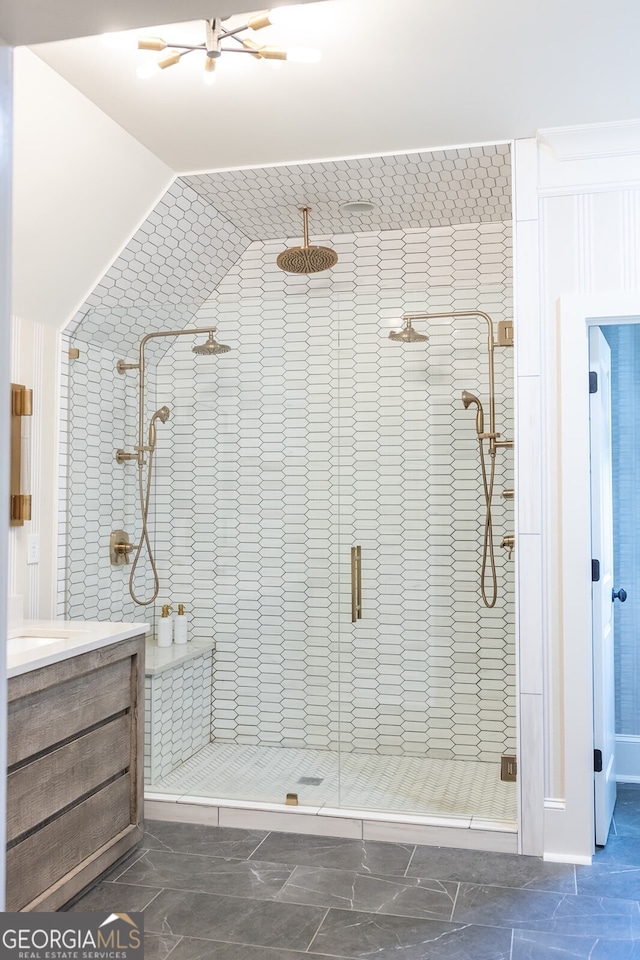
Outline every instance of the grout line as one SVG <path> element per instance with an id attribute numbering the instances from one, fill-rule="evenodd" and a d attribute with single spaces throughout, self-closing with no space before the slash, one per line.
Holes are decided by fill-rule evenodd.
<path id="1" fill-rule="evenodd" d="M 305 952 L 308 953 L 311 949 L 312 945 L 318 934 L 329 913 L 331 908 L 327 908 L 325 913 L 307 948 Z"/>
<path id="2" fill-rule="evenodd" d="M 168 960 L 167 959 L 179 944 L 181 943 L 184 938 L 184 936 L 180 936 L 169 952 L 165 957 L 164 960 Z M 162 934 L 158 935 L 155 936 L 162 936 Z"/>
<path id="3" fill-rule="evenodd" d="M 260 847 L 271 834 L 274 831 L 269 831 L 262 839 L 257 845 L 253 851 L 246 857 L 244 859 L 248 861 L 251 857 L 252 858 L 257 851 Z"/>
<path id="4" fill-rule="evenodd" d="M 143 907 L 143 911 L 147 909 L 154 901 L 164 890 L 166 888 L 160 888 L 162 889 L 158 890 L 145 906 Z"/>
<path id="5" fill-rule="evenodd" d="M 457 887 L 455 896 L 451 911 L 450 922 L 453 922 L 453 918 L 458 897 L 460 892 L 461 882 L 457 882 Z"/>
<path id="6" fill-rule="evenodd" d="M 402 877 L 406 877 L 408 876 L 408 872 L 417 850 L 417 844 L 415 844 L 408 863 L 404 873 Z"/>

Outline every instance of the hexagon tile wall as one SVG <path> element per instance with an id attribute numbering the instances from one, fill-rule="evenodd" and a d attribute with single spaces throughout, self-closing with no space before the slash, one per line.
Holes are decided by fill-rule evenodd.
<path id="1" fill-rule="evenodd" d="M 171 514 L 157 533 L 165 595 L 188 603 L 196 635 L 216 635 L 213 730 L 216 741 L 494 761 L 513 743 L 513 565 L 499 554 L 500 600 L 492 611 L 480 606 L 477 584 L 483 510 L 474 423 L 459 399 L 463 388 L 485 395 L 487 378 L 484 325 L 474 320 L 438 321 L 429 327 L 430 344 L 402 347 L 387 338 L 404 310 L 482 308 L 498 320 L 511 316 L 511 224 L 490 223 L 329 237 L 341 257 L 339 268 L 321 277 L 289 277 L 275 267 L 275 255 L 288 241 L 253 242 L 199 312 L 198 321 L 218 323 L 233 351 L 204 366 L 192 364 L 186 342 L 163 357 L 158 366 L 158 393 L 174 410 L 158 459 L 158 495 Z M 512 352 L 497 353 L 498 417 L 502 434 L 512 436 Z M 363 545 L 364 616 L 355 626 L 350 623 L 350 545 Z M 512 529 L 513 509 L 498 498 L 495 509 L 498 537 Z M 513 482 L 512 454 L 500 455 L 496 490 Z"/>
<path id="2" fill-rule="evenodd" d="M 126 568 L 110 568 L 105 549 L 111 527 L 128 524 L 133 538 L 140 534 L 132 475 L 116 465 L 112 453 L 135 428 L 135 378 L 120 380 L 112 367 L 117 356 L 129 354 L 149 329 L 214 321 L 233 351 L 212 360 L 193 358 L 188 341 L 155 356 L 157 371 L 149 402 L 173 407 L 159 439 L 155 518 L 163 601 L 187 602 L 194 635 L 215 635 L 213 737 L 223 742 L 493 761 L 513 742 L 513 567 L 499 554 L 500 600 L 494 611 L 480 607 L 477 582 L 483 508 L 473 420 L 458 400 L 463 388 L 486 394 L 484 330 L 472 320 L 431 324 L 429 345 L 399 346 L 386 338 L 405 310 L 482 308 L 498 320 L 511 316 L 510 170 L 508 146 L 499 146 L 190 176 L 177 181 L 93 293 L 66 332 L 82 355 L 67 366 L 68 446 L 63 451 L 63 507 L 69 526 L 60 548 L 69 565 L 60 604 L 72 617 L 146 619 L 149 612 L 133 606 L 126 591 Z M 287 276 L 275 268 L 275 254 L 298 240 L 298 206 L 304 201 L 315 209 L 314 237 L 335 247 L 341 259 L 332 272 L 311 277 Z M 501 351 L 497 357 L 498 417 L 501 433 L 512 436 L 512 353 Z M 362 544 L 364 616 L 357 624 L 350 623 L 349 548 Z M 354 220 L 338 209 L 343 200 L 373 198 L 377 210 Z M 497 536 L 513 531 L 511 505 L 496 503 Z M 501 455 L 496 487 L 513 485 L 512 454 Z"/>

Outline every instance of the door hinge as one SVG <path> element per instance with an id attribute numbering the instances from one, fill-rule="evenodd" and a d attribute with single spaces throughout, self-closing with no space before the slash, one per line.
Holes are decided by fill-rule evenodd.
<path id="1" fill-rule="evenodd" d="M 589 374 L 589 393 L 592 394 L 597 393 L 598 389 L 598 373 L 592 370 Z"/>
<path id="2" fill-rule="evenodd" d="M 592 559 L 591 564 L 591 572 L 592 582 L 600 582 L 600 561 L 596 559 Z"/>
<path id="3" fill-rule="evenodd" d="M 598 749 L 594 749 L 594 772 L 602 772 L 603 766 L 603 762 L 602 751 Z"/>

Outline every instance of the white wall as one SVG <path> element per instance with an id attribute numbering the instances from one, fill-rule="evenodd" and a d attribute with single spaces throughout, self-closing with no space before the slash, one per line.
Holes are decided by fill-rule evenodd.
<path id="1" fill-rule="evenodd" d="M 30 480 L 29 487 L 22 492 L 32 494 L 32 518 L 22 526 L 9 529 L 9 596 L 22 596 L 24 615 L 29 618 L 53 618 L 55 614 L 55 597 L 57 530 L 56 522 L 58 506 L 55 473 L 58 457 L 57 405 L 53 400 L 57 394 L 59 337 L 55 329 L 13 316 L 11 327 L 11 381 L 34 389 L 33 416 L 22 421 L 29 435 L 28 454 Z M 37 564 L 27 564 L 27 546 L 30 535 L 39 538 L 40 559 Z"/>
<path id="2" fill-rule="evenodd" d="M 517 315 L 517 406 L 519 469 L 517 482 L 520 585 L 520 758 L 524 767 L 523 826 L 529 810 L 529 853 L 544 852 L 549 857 L 588 861 L 593 851 L 593 758 L 589 557 L 584 534 L 589 525 L 588 506 L 577 518 L 575 462 L 585 425 L 569 421 L 576 400 L 566 381 L 572 376 L 583 408 L 587 398 L 586 333 L 585 316 L 603 317 L 603 303 L 613 316 L 622 297 L 640 294 L 640 122 L 544 132 L 537 141 L 518 141 L 515 160 L 516 200 L 515 252 Z M 574 298 L 580 298 L 583 323 L 572 320 Z M 578 561 L 575 553 L 577 541 L 588 553 Z M 584 378 L 584 397 L 579 391 Z"/>
<path id="3" fill-rule="evenodd" d="M 9 411 L 10 297 L 11 183 L 12 109 L 12 51 L 0 40 L 0 503 L 8 505 L 9 495 L 8 469 L 9 459 Z M 0 510 L 0 641 L 6 634 L 7 608 L 6 591 L 2 585 L 7 583 L 7 552 L 8 510 Z M 0 642 L 0 771 L 6 770 L 7 712 L 6 666 L 6 645 Z M 6 779 L 3 774 L 0 778 L 0 911 L 4 910 L 5 900 Z"/>
<path id="4" fill-rule="evenodd" d="M 12 305 L 13 311 L 11 379 L 34 389 L 34 417 L 28 426 L 32 433 L 31 462 L 32 521 L 9 532 L 9 593 L 24 597 L 24 616 L 49 618 L 55 614 L 56 554 L 56 475 L 58 468 L 57 433 L 59 346 L 56 332 L 66 324 L 115 259 L 172 181 L 173 172 L 25 47 L 15 51 L 13 233 Z M 26 554 L 28 537 L 34 534 L 40 537 L 40 563 L 28 566 Z"/>
<path id="5" fill-rule="evenodd" d="M 14 220 L 13 237 L 13 313 L 28 320 L 60 328 L 65 324 L 94 287 L 173 179 L 172 171 L 28 49 L 15 50 Z"/>

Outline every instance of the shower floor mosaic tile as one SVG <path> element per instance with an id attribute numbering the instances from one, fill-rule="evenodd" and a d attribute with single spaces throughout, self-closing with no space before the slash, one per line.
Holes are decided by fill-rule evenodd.
<path id="1" fill-rule="evenodd" d="M 469 817 L 516 823 L 516 785 L 500 782 L 499 765 L 491 763 L 350 753 L 342 754 L 326 751 L 211 743 L 168 775 L 149 786 L 154 792 L 260 802 L 284 803 L 286 793 L 297 793 L 300 805 L 336 807 L 428 816 Z"/>

